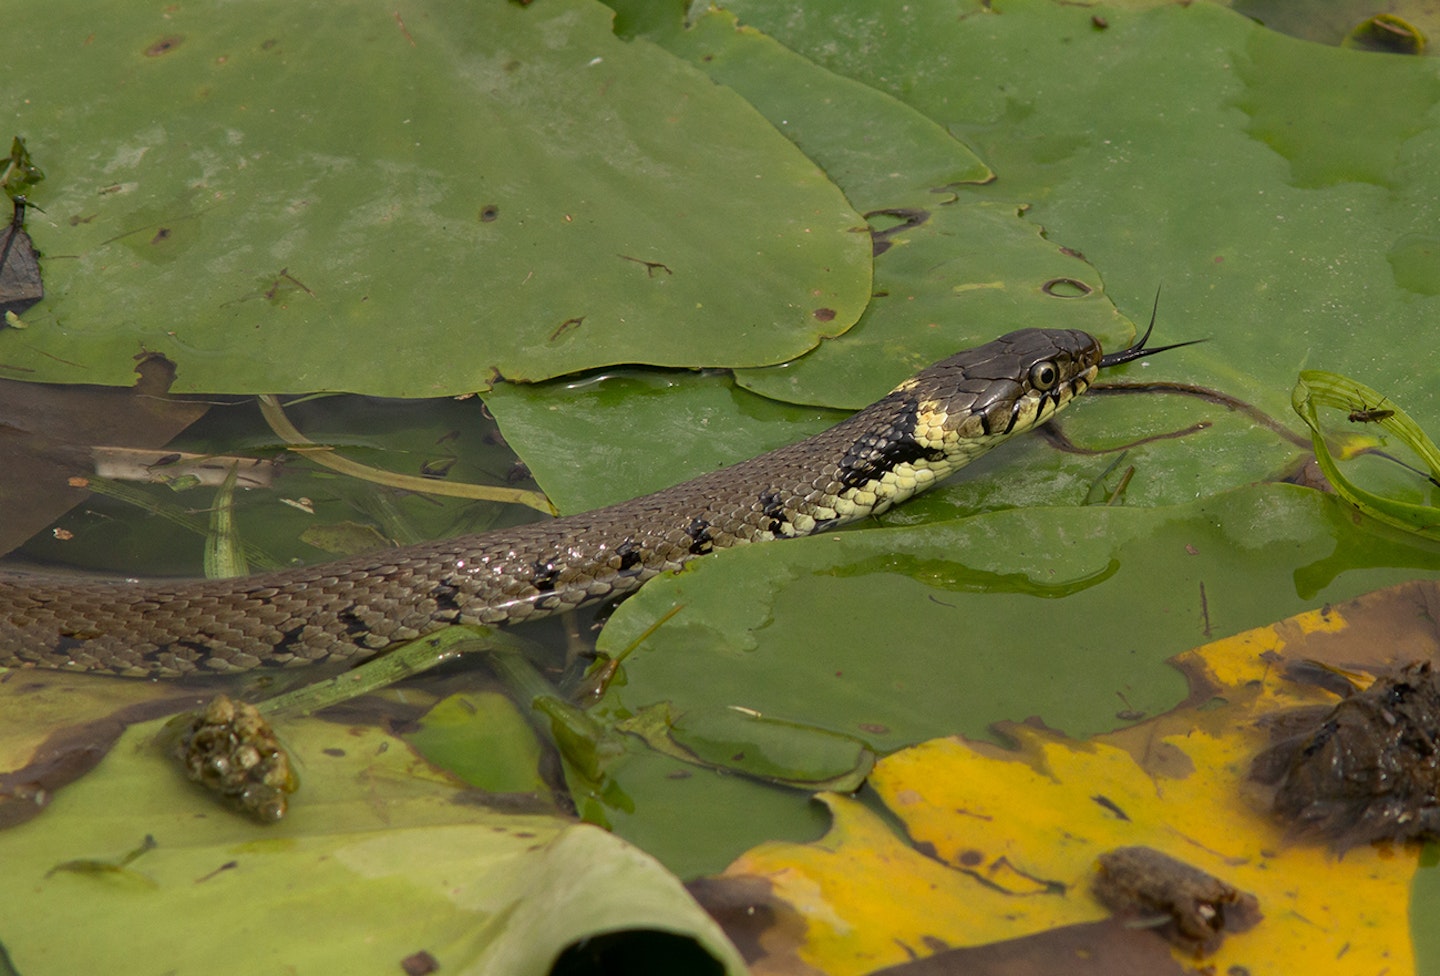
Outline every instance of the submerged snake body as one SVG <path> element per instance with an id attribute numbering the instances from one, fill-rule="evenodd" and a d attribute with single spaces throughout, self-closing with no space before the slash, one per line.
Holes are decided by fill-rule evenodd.
<path id="1" fill-rule="evenodd" d="M 453 623 L 510 624 L 630 593 L 650 578 L 713 550 L 758 541 L 807 535 L 878 513 L 929 487 L 997 444 L 1044 422 L 1090 386 L 1102 361 L 1099 343 L 1084 332 L 1034 329 L 1016 332 L 931 366 L 849 419 L 813 437 L 656 493 L 591 512 L 489 533 L 458 537 L 311 566 L 233 579 L 197 581 L 75 581 L 0 575 L 0 665 L 75 669 L 154 677 L 361 659 Z"/>

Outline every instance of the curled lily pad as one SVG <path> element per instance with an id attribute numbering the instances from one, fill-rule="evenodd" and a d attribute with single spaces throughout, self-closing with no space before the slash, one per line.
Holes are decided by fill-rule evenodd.
<path id="1" fill-rule="evenodd" d="M 1344 39 L 1341 46 L 1376 52 L 1415 55 L 1423 54 L 1428 40 L 1422 31 L 1402 18 L 1393 14 L 1381 13 L 1368 18 L 1355 27 Z"/>
<path id="2" fill-rule="evenodd" d="M 853 791 L 859 788 L 875 763 L 875 755 L 860 739 L 815 726 L 782 720 L 737 706 L 704 706 L 677 714 L 664 702 L 641 710 L 616 726 L 640 737 L 654 749 L 686 762 L 727 770 L 799 789 Z"/>
<path id="3" fill-rule="evenodd" d="M 1428 469 L 1432 481 L 1440 477 L 1440 450 L 1413 419 L 1387 396 L 1346 376 L 1324 371 L 1307 370 L 1301 372 L 1292 393 L 1292 406 L 1310 429 L 1317 461 L 1337 493 L 1371 517 L 1406 530 L 1432 537 L 1440 537 L 1440 511 L 1435 506 L 1404 501 L 1379 494 L 1361 487 L 1343 475 L 1320 426 L 1317 407 L 1326 406 L 1345 411 L 1350 423 L 1373 424 L 1394 436 L 1416 453 Z"/>

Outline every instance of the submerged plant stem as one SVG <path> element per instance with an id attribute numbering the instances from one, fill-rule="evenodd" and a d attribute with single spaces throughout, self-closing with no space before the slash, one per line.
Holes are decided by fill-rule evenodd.
<path id="1" fill-rule="evenodd" d="M 262 414 L 276 435 L 284 441 L 288 449 L 334 471 L 371 482 L 413 492 L 525 505 L 550 516 L 557 514 L 555 508 L 543 494 L 519 489 L 445 482 L 387 471 L 362 464 L 337 454 L 331 447 L 314 443 L 290 423 L 277 397 L 266 395 L 259 398 Z"/>

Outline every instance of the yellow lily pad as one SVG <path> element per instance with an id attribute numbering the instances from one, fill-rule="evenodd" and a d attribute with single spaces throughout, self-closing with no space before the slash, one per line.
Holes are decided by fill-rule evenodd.
<path id="1" fill-rule="evenodd" d="M 764 844 L 739 857 L 721 877 L 696 886 L 708 904 L 747 898 L 755 911 L 728 916 L 761 921 L 726 925 L 736 942 L 759 947 L 751 966 L 763 971 L 858 974 L 955 949 L 1092 926 L 1109 914 L 1091 891 L 1099 854 L 1138 844 L 1163 852 L 1256 897 L 1263 919 L 1250 930 L 1229 935 L 1202 963 L 1191 950 L 1170 949 L 1180 972 L 1329 972 L 1342 959 L 1347 972 L 1413 972 L 1408 900 L 1422 846 L 1387 842 L 1351 848 L 1343 854 L 1297 838 L 1270 815 L 1248 774 L 1253 757 L 1269 743 L 1263 719 L 1283 709 L 1336 703 L 1338 695 L 1287 676 L 1287 665 L 1317 663 L 1333 672 L 1385 671 L 1413 660 L 1436 658 L 1437 637 L 1424 612 L 1440 595 L 1434 582 L 1411 582 L 1214 642 L 1174 659 L 1191 681 L 1190 699 L 1169 713 L 1117 732 L 1078 742 L 1034 724 L 1004 726 L 1014 749 L 958 737 L 935 739 L 895 753 L 878 762 L 869 782 L 893 820 L 863 801 L 834 793 L 818 794 L 834 816 L 830 832 L 813 844 Z M 1033 941 L 1035 956 L 1055 965 L 1062 941 Z M 1094 928 L 1095 938 L 1121 938 L 1124 927 Z"/>

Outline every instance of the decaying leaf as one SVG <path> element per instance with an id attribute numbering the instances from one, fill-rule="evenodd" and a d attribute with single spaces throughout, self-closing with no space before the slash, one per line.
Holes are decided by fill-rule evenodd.
<path id="1" fill-rule="evenodd" d="M 928 741 L 879 760 L 869 782 L 901 830 L 869 804 L 842 795 L 819 794 L 834 818 L 828 834 L 812 844 L 764 844 L 743 855 L 721 876 L 694 887 L 707 905 L 731 905 L 721 917 L 757 972 L 868 973 L 891 965 L 904 972 L 949 972 L 963 947 L 1005 946 L 1004 959 L 1041 971 L 1074 971 L 1077 938 L 1089 953 L 1122 953 L 1120 945 L 1098 946 L 1117 932 L 1169 938 L 1179 970 L 1194 969 L 1196 952 L 1213 950 L 1204 965 L 1211 972 L 1332 971 L 1338 958 L 1355 972 L 1407 972 L 1413 967 L 1406 899 L 1421 847 L 1392 843 L 1417 834 L 1401 826 L 1428 816 L 1428 793 L 1396 790 L 1381 808 L 1386 831 L 1350 835 L 1344 858 L 1277 822 L 1247 776 L 1251 761 L 1270 746 L 1270 717 L 1287 709 L 1411 720 L 1431 699 L 1429 665 L 1411 666 L 1362 701 L 1293 677 L 1286 661 L 1317 661 L 1333 672 L 1394 670 L 1393 658 L 1431 660 L 1440 652 L 1440 641 L 1425 610 L 1440 600 L 1440 585 L 1414 581 L 1214 642 L 1175 659 L 1190 680 L 1192 695 L 1180 708 L 1118 732 L 1079 742 L 1028 724 L 1001 728 L 1014 749 L 955 737 Z M 1380 775 L 1361 747 L 1351 747 L 1319 779 L 1358 769 L 1371 794 Z M 1384 741 L 1423 754 L 1425 739 L 1411 728 Z M 1124 903 L 1129 925 L 1091 929 L 1113 906 Z M 1101 858 L 1101 884 L 1093 891 L 1096 858 Z M 1416 796 L 1421 805 L 1412 811 L 1398 801 Z M 750 903 L 750 912 L 734 911 L 736 899 Z"/>
<path id="2" fill-rule="evenodd" d="M 1440 831 L 1440 677 L 1426 660 L 1380 675 L 1365 690 L 1354 690 L 1331 708 L 1311 707 L 1278 713 L 1269 727 L 1280 734 L 1276 742 L 1256 757 L 1250 773 L 1256 781 L 1274 787 L 1273 812 L 1296 836 L 1326 840 L 1340 851 L 1371 842 L 1434 838 Z"/>

